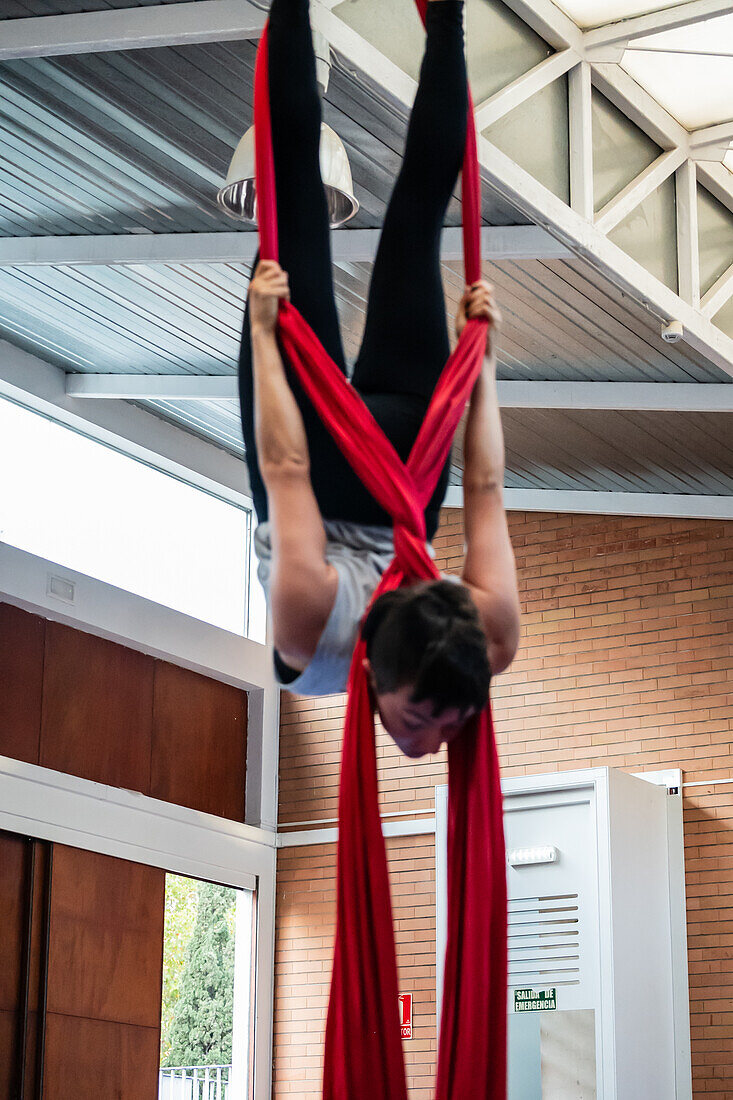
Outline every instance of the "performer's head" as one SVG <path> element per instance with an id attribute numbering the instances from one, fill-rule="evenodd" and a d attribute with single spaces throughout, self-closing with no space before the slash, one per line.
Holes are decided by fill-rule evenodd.
<path id="1" fill-rule="evenodd" d="M 435 752 L 458 735 L 466 720 L 484 708 L 488 699 L 490 672 L 487 654 L 487 640 L 470 593 L 464 585 L 442 580 L 424 583 L 384 594 L 375 601 L 364 620 L 362 630 L 367 649 L 367 668 L 375 704 L 383 724 L 403 753 L 414 758 Z"/>

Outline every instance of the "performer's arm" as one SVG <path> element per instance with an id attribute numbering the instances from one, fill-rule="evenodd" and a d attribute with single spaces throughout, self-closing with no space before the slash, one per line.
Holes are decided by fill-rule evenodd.
<path id="1" fill-rule="evenodd" d="M 470 588 L 480 614 L 489 643 L 489 662 L 494 675 L 506 668 L 514 658 L 519 641 L 520 613 L 515 563 L 503 501 L 504 443 L 496 386 L 496 361 L 494 337 L 500 318 L 490 287 L 480 283 L 477 288 L 467 293 L 459 313 L 458 330 L 462 329 L 462 317 L 484 317 L 490 321 L 487 355 L 470 403 L 465 433 L 463 490 L 466 550 L 462 579 Z"/>
<path id="2" fill-rule="evenodd" d="M 304 669 L 311 660 L 336 598 L 337 573 L 325 558 L 326 537 L 322 519 L 311 482 L 308 442 L 301 414 L 287 379 L 276 338 L 278 301 L 289 297 L 287 276 L 275 262 L 261 262 L 250 285 L 249 297 L 255 397 L 255 432 L 259 465 L 267 493 L 273 554 L 270 599 L 275 647 L 285 662 L 295 669 Z"/>

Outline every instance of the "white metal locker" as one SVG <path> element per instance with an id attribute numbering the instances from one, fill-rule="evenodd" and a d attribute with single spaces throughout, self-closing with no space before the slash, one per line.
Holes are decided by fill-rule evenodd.
<path id="1" fill-rule="evenodd" d="M 575 772 L 523 777 L 504 781 L 508 892 L 509 1004 L 509 1100 L 691 1100 L 691 1086 L 681 791 L 680 771 L 635 776 L 606 767 Z M 447 787 L 436 788 L 437 921 L 439 973 L 445 944 L 445 862 Z"/>

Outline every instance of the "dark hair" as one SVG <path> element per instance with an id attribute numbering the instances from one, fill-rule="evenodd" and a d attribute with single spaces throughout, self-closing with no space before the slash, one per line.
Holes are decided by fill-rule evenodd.
<path id="1" fill-rule="evenodd" d="M 433 704 L 436 716 L 446 709 L 456 708 L 461 712 L 483 709 L 487 703 L 490 678 L 486 636 L 481 626 L 475 605 L 465 585 L 442 580 L 415 585 L 384 594 L 375 601 L 362 624 L 362 631 L 378 694 L 393 691 L 413 684 L 412 701 L 418 703 L 428 698 Z"/>

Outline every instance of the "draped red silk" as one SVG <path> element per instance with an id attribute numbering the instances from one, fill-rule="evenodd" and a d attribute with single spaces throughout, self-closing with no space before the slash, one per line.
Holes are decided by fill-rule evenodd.
<path id="1" fill-rule="evenodd" d="M 364 669 L 365 645 L 358 641 L 350 669 L 340 785 L 336 940 L 326 1035 L 323 1095 L 326 1100 L 406 1100 L 407 1091 L 398 1013 L 398 984 L 387 862 L 379 812 L 373 713 Z M 506 884 L 501 792 L 490 705 L 449 746 L 448 881 L 447 943 L 436 1093 L 436 1100 L 506 1100 Z M 486 341 L 486 322 L 469 321 L 443 373 L 407 463 L 403 463 L 359 397 L 297 310 L 285 302 L 278 317 L 282 348 L 322 420 L 363 483 L 394 519 L 395 557 L 382 579 L 375 596 L 412 581 L 439 577 L 426 548 L 424 512 L 449 453 L 453 436 L 482 365 Z M 278 259 L 276 198 L 268 83 L 268 34 L 266 28 L 259 47 L 255 77 L 256 165 L 261 258 Z M 464 249 L 467 284 L 480 279 L 480 189 L 473 110 L 469 101 L 468 133 L 463 170 Z M 424 20 L 426 0 L 415 0 Z"/>

